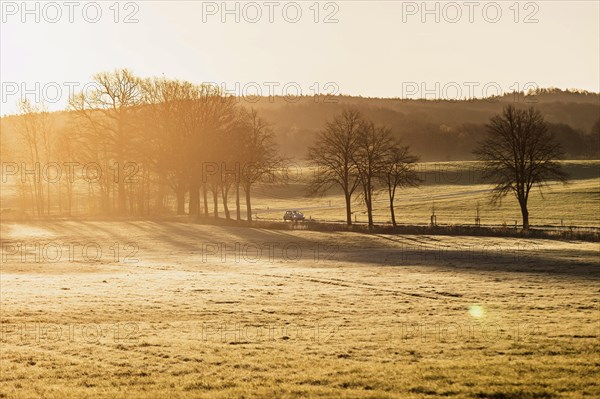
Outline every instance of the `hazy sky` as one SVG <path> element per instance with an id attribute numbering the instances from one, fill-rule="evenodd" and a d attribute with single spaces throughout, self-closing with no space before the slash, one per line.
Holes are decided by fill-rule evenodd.
<path id="1" fill-rule="evenodd" d="M 475 97 L 521 88 L 528 83 L 542 87 L 577 88 L 598 92 L 600 83 L 600 1 L 524 1 L 470 2 L 426 2 L 431 13 L 425 15 L 422 2 L 390 1 L 322 1 L 315 7 L 315 1 L 226 2 L 231 14 L 225 14 L 223 2 L 181 1 L 154 1 L 120 2 L 116 8 L 113 2 L 77 2 L 72 9 L 61 1 L 53 3 L 29 2 L 27 14 L 20 2 L 2 1 L 1 49 L 2 114 L 14 113 L 16 100 L 29 91 L 28 98 L 45 97 L 51 109 L 64 107 L 71 85 L 88 83 L 95 72 L 127 67 L 142 76 L 161 75 L 198 82 L 216 82 L 237 93 L 293 94 L 299 89 L 306 95 L 316 91 L 380 97 Z"/>

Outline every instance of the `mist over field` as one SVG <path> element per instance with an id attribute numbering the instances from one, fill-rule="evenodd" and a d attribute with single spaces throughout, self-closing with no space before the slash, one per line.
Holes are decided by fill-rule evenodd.
<path id="1" fill-rule="evenodd" d="M 583 1 L 489 2 L 333 1 L 295 2 L 204 1 L 0 2 L 0 398 L 22 399 L 39 398 L 431 398 L 544 399 L 600 397 L 600 15 L 600 3 Z"/>

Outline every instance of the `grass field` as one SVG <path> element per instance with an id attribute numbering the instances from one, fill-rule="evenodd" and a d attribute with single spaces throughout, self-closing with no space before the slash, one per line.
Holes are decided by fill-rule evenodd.
<path id="1" fill-rule="evenodd" d="M 478 204 L 480 209 L 481 224 L 495 226 L 503 225 L 512 226 L 522 223 L 520 209 L 514 196 L 509 195 L 499 204 L 493 205 L 489 203 L 491 185 L 482 180 L 477 162 L 432 162 L 418 164 L 417 172 L 422 181 L 421 186 L 416 188 L 399 189 L 396 195 L 395 204 L 396 219 L 399 224 L 429 224 L 433 206 L 439 225 L 462 224 L 474 224 Z M 529 200 L 530 222 L 532 226 L 555 226 L 600 227 L 600 160 L 588 161 L 564 161 L 563 165 L 571 180 L 567 185 L 550 182 L 542 194 L 537 190 L 532 191 Z M 279 177 L 274 184 L 268 176 L 252 190 L 252 203 L 254 218 L 280 221 L 286 209 L 301 209 L 308 218 L 328 222 L 345 222 L 345 204 L 343 194 L 334 188 L 320 197 L 308 196 L 307 185 L 316 173 L 314 168 L 290 164 L 273 172 Z M 73 217 L 97 217 L 88 205 L 88 184 L 81 180 L 76 182 Z M 17 211 L 19 194 L 13 175 L 2 186 L 2 208 Z M 374 203 L 374 223 L 390 223 L 389 203 L 386 192 L 378 191 Z M 353 203 L 353 218 L 358 223 L 367 223 L 366 210 L 356 191 Z M 3 214 L 3 219 L 29 219 L 33 213 L 30 208 L 23 213 Z M 230 210 L 235 217 L 235 198 L 231 195 L 228 202 Z M 172 195 L 169 205 L 173 213 L 177 204 Z M 220 217 L 224 217 L 223 207 L 220 201 L 219 206 Z M 58 216 L 58 210 L 55 204 L 51 215 Z M 245 219 L 245 205 L 242 203 L 242 215 Z M 208 210 L 213 210 L 211 202 Z"/>
<path id="2" fill-rule="evenodd" d="M 599 397 L 600 279 L 598 243 L 470 237 L 368 235 L 348 232 L 273 231 L 249 228 L 208 226 L 178 222 L 3 222 L 2 227 L 1 312 L 0 398 L 426 398 L 437 397 L 514 399 Z"/>
<path id="3" fill-rule="evenodd" d="M 394 235 L 198 225 L 187 221 L 102 221 L 86 216 L 70 221 L 4 219 L 0 226 L 2 254 L 0 277 L 0 398 L 423 398 L 442 397 L 508 399 L 600 397 L 600 247 L 597 242 L 585 242 L 513 238 Z M 521 219 L 515 199 L 508 197 L 499 207 L 488 204 L 490 186 L 482 182 L 476 164 L 467 162 L 419 164 L 422 187 L 399 191 L 395 204 L 399 224 L 427 224 L 434 204 L 438 224 L 473 224 L 478 203 L 482 225 L 512 225 Z M 532 193 L 529 206 L 532 225 L 600 227 L 600 161 L 568 161 L 564 167 L 573 177 L 569 185 L 551 184 L 543 195 Z M 257 185 L 252 203 L 258 220 L 280 220 L 285 209 L 301 209 L 310 219 L 335 222 L 345 219 L 343 197 L 332 191 L 320 198 L 306 197 L 306 183 L 314 171 L 309 168 L 284 184 Z M 377 224 L 389 222 L 387 198 L 378 196 L 374 213 Z M 3 185 L 3 207 L 11 207 L 12 186 Z M 355 221 L 367 221 L 362 204 L 354 203 Z"/>
<path id="4" fill-rule="evenodd" d="M 439 224 L 473 224 L 476 216 L 476 210 L 479 203 L 481 225 L 512 225 L 521 223 L 520 209 L 514 196 L 507 196 L 498 206 L 489 203 L 490 185 L 482 181 L 480 171 L 475 162 L 419 163 L 417 171 L 423 182 L 420 187 L 398 190 L 395 201 L 396 221 L 401 224 L 429 224 L 433 206 Z M 529 202 L 530 220 L 531 225 L 600 227 L 600 161 L 565 161 L 564 168 L 572 179 L 568 185 L 552 183 L 541 193 L 537 190 L 532 191 Z M 284 209 L 302 209 L 307 217 L 328 221 L 345 221 L 345 205 L 343 195 L 333 190 L 322 197 L 306 197 L 306 184 L 316 172 L 310 168 L 289 168 L 288 185 L 258 187 L 254 208 L 259 217 L 280 220 Z M 379 223 L 390 223 L 389 203 L 386 192 L 379 192 L 374 204 L 374 220 Z M 365 207 L 357 197 L 353 208 L 355 220 L 363 223 L 367 221 Z"/>

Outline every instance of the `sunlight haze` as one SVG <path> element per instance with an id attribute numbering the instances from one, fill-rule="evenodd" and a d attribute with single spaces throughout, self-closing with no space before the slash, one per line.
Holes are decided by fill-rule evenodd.
<path id="1" fill-rule="evenodd" d="M 539 87 L 572 88 L 599 92 L 599 3 L 595 1 L 537 1 L 538 10 L 520 9 L 517 23 L 510 2 L 501 2 L 502 17 L 495 23 L 487 22 L 483 10 L 486 1 L 472 11 L 473 22 L 469 23 L 469 9 L 461 6 L 462 17 L 455 23 L 445 20 L 455 18 L 453 9 L 443 9 L 444 2 L 439 3 L 438 24 L 435 13 L 422 15 L 421 2 L 336 1 L 337 9 L 324 7 L 329 2 L 322 2 L 317 24 L 312 2 L 299 2 L 303 16 L 295 23 L 286 22 L 282 11 L 286 1 L 272 10 L 274 23 L 269 23 L 269 9 L 258 1 L 262 16 L 258 22 L 252 23 L 254 11 L 239 3 L 239 23 L 235 23 L 236 14 L 222 15 L 221 2 L 179 1 L 136 1 L 138 9 L 119 9 L 119 23 L 114 23 L 115 13 L 109 2 L 102 2 L 102 16 L 97 23 L 85 22 L 80 7 L 73 10 L 73 23 L 68 22 L 68 9 L 62 7 L 62 16 L 57 23 L 45 22 L 43 10 L 39 9 L 40 23 L 35 23 L 35 15 L 22 15 L 22 8 L 15 12 L 3 5 L 3 21 L 1 31 L 1 79 L 5 90 L 7 82 L 18 84 L 19 93 L 3 93 L 2 114 L 12 113 L 22 90 L 55 82 L 65 89 L 62 97 L 49 105 L 50 110 L 65 107 L 68 89 L 64 82 L 88 83 L 94 73 L 126 67 L 141 76 L 171 76 L 195 82 L 216 82 L 238 93 L 249 83 L 258 82 L 264 95 L 269 94 L 265 82 L 278 83 L 280 88 L 288 83 L 297 83 L 303 94 L 313 94 L 317 89 L 322 92 L 377 97 L 406 97 L 405 82 L 416 82 L 420 88 L 414 97 L 426 96 L 422 93 L 453 82 L 459 84 L 464 98 L 468 95 L 467 81 L 479 83 L 472 95 L 483 97 L 481 86 L 495 82 L 506 93 L 532 82 Z M 122 22 L 131 12 L 136 23 Z M 535 11 L 531 19 L 538 23 L 524 23 L 525 18 Z M 323 23 L 328 15 L 339 22 Z M 329 82 L 335 83 L 327 91 L 322 87 Z M 494 18 L 494 10 L 487 10 L 487 17 Z M 287 10 L 290 19 L 295 16 L 292 8 Z M 408 3 L 416 4 L 419 10 L 410 9 Z M 47 10 L 45 14 L 53 18 L 54 10 Z M 218 11 L 209 13 L 215 4 Z"/>

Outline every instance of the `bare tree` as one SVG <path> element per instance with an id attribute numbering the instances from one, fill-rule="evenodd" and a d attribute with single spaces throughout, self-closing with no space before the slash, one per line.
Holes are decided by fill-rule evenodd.
<path id="1" fill-rule="evenodd" d="M 52 145 L 51 140 L 51 133 L 52 127 L 49 114 L 46 109 L 44 104 L 33 104 L 26 99 L 18 102 L 20 116 L 17 120 L 17 129 L 24 144 L 27 149 L 28 159 L 32 162 L 31 167 L 26 174 L 32 176 L 31 183 L 34 208 L 37 216 L 49 215 L 50 211 L 50 186 L 49 177 L 45 176 L 47 182 L 46 187 L 46 198 L 44 198 L 44 187 L 42 180 L 42 173 L 43 169 L 48 167 L 48 163 L 51 156 L 50 149 Z"/>
<path id="2" fill-rule="evenodd" d="M 235 123 L 231 127 L 227 136 L 228 141 L 232 147 L 235 146 L 239 151 L 229 151 L 226 153 L 225 162 L 233 165 L 234 171 L 234 179 L 229 178 L 228 181 L 231 181 L 235 188 L 236 218 L 237 222 L 241 220 L 240 190 L 242 183 L 241 175 L 246 156 L 246 151 L 243 145 L 249 129 L 248 116 L 247 111 L 239 107 Z"/>
<path id="3" fill-rule="evenodd" d="M 176 213 L 182 216 L 185 212 L 185 194 L 189 189 L 190 177 L 189 158 L 193 157 L 189 144 L 188 132 L 185 128 L 185 122 L 194 94 L 195 89 L 191 83 L 162 78 L 144 80 L 143 86 L 145 101 L 148 107 L 147 116 L 145 120 L 146 128 L 150 133 L 149 139 L 146 144 L 148 160 L 161 178 L 174 192 L 176 196 Z"/>
<path id="4" fill-rule="evenodd" d="M 125 170 L 126 156 L 130 152 L 132 144 L 131 129 L 131 115 L 143 99 L 140 82 L 128 69 L 123 69 L 112 72 L 105 72 L 94 75 L 95 85 L 93 89 L 72 98 L 69 106 L 81 117 L 93 126 L 93 131 L 104 137 L 100 139 L 109 141 L 109 150 L 117 168 L 118 204 L 118 213 L 125 213 L 126 209 Z"/>
<path id="5" fill-rule="evenodd" d="M 526 109 L 517 109 L 512 105 L 505 108 L 501 114 L 493 117 L 487 126 L 488 136 L 478 147 L 474 152 L 484 167 L 483 178 L 492 181 L 495 185 L 492 193 L 491 202 L 495 204 L 512 191 L 520 204 L 524 229 L 529 229 L 529 214 L 527 206 L 530 190 L 537 186 L 541 190 L 548 182 L 553 180 L 567 183 L 567 174 L 562 170 L 559 161 L 563 156 L 563 152 L 553 135 L 548 132 L 547 126 L 540 112 L 532 108 Z"/>
<path id="6" fill-rule="evenodd" d="M 74 191 L 76 179 L 74 167 L 69 167 L 73 164 L 80 146 L 78 142 L 79 136 L 76 131 L 75 126 L 69 124 L 57 132 L 57 139 L 54 146 L 54 151 L 58 159 L 62 161 L 63 165 L 67 166 L 65 172 L 58 185 L 58 197 L 59 212 L 62 213 L 64 205 L 68 217 L 72 216 Z M 66 197 L 66 204 L 63 205 L 62 186 L 64 186 Z"/>
<path id="7" fill-rule="evenodd" d="M 233 97 L 224 95 L 220 88 L 210 85 L 201 85 L 194 88 L 193 99 L 189 103 L 189 110 L 185 119 L 184 128 L 186 132 L 186 151 L 187 155 L 186 162 L 190 171 L 190 195 L 189 210 L 190 214 L 199 214 L 200 209 L 199 192 L 202 191 L 204 214 L 208 216 L 208 199 L 207 191 L 209 188 L 213 195 L 213 207 L 216 218 L 218 210 L 219 183 L 217 178 L 209 173 L 207 166 L 219 164 L 222 148 L 222 137 L 234 119 L 235 101 Z"/>
<path id="8" fill-rule="evenodd" d="M 93 111 L 87 107 L 85 97 L 81 94 L 70 98 L 70 107 L 75 110 L 74 117 L 70 122 L 70 128 L 75 132 L 73 138 L 77 143 L 78 162 L 82 162 L 86 165 L 95 165 L 90 176 L 86 171 L 84 179 L 87 184 L 88 197 L 87 202 L 88 211 L 95 211 L 99 209 L 102 213 L 107 214 L 116 207 L 111 206 L 111 188 L 114 204 L 114 180 L 110 173 L 105 173 L 113 168 L 114 156 L 112 150 L 112 140 L 99 123 L 94 122 L 98 115 L 92 116 Z"/>
<path id="9" fill-rule="evenodd" d="M 397 141 L 394 140 L 383 156 L 383 165 L 379 175 L 379 179 L 381 183 L 387 191 L 389 201 L 391 220 L 394 227 L 397 226 L 394 207 L 394 202 L 397 189 L 407 187 L 417 187 L 422 181 L 418 176 L 415 168 L 418 157 L 410 153 L 409 147 L 400 145 Z"/>
<path id="10" fill-rule="evenodd" d="M 252 222 L 251 188 L 265 176 L 269 175 L 279 162 L 279 158 L 276 156 L 275 147 L 273 140 L 273 132 L 267 122 L 262 118 L 258 116 L 258 113 L 254 108 L 249 111 L 242 111 L 240 122 L 243 127 L 241 130 L 241 141 L 238 147 L 239 160 L 241 169 L 241 185 L 245 193 L 247 220 Z"/>
<path id="11" fill-rule="evenodd" d="M 353 154 L 352 159 L 357 170 L 358 174 L 358 179 L 363 189 L 362 197 L 367 209 L 368 223 L 369 229 L 373 228 L 373 196 L 377 179 L 380 175 L 386 166 L 384 161 L 386 152 L 390 149 L 392 142 L 390 131 L 383 127 L 376 127 L 371 121 L 364 124 L 357 139 L 357 149 Z"/>
<path id="12" fill-rule="evenodd" d="M 319 134 L 315 145 L 309 148 L 308 158 L 312 165 L 317 168 L 309 189 L 311 194 L 321 194 L 333 186 L 338 186 L 343 190 L 346 204 L 346 221 L 348 225 L 352 225 L 351 197 L 360 183 L 356 167 L 353 160 L 358 146 L 357 142 L 360 132 L 364 128 L 365 122 L 360 112 L 355 109 L 346 109 L 339 115 L 335 116 L 333 120 L 326 123 L 325 129 Z"/>
<path id="13" fill-rule="evenodd" d="M 221 163 L 219 166 L 219 183 L 225 216 L 227 220 L 231 220 L 231 213 L 229 207 L 228 198 L 232 187 L 235 187 L 236 203 L 236 219 L 240 220 L 241 213 L 240 209 L 239 192 L 239 188 L 241 180 L 240 172 L 240 166 L 238 160 L 238 152 L 230 150 L 237 147 L 241 142 L 239 135 L 240 131 L 238 123 L 238 115 L 237 112 L 233 120 L 221 134 L 219 138 L 219 142 Z"/>

